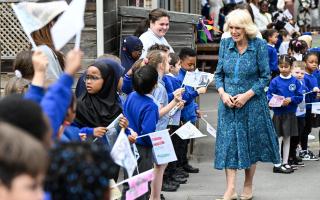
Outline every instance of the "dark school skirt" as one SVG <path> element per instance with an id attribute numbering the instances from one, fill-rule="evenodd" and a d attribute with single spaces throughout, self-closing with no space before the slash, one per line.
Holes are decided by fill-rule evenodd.
<path id="1" fill-rule="evenodd" d="M 284 137 L 291 136 L 298 136 L 298 125 L 297 118 L 295 114 L 296 113 L 287 113 L 289 114 L 275 115 L 274 115 L 272 120 L 277 134 L 279 137 L 284 136 Z"/>

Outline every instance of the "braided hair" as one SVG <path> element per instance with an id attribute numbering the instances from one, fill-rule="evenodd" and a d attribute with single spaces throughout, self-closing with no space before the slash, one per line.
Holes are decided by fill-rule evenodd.
<path id="1" fill-rule="evenodd" d="M 50 192 L 52 200 L 62 200 L 60 199 L 69 200 L 77 199 L 98 200 L 108 199 L 109 192 L 108 188 L 109 184 L 109 180 L 115 172 L 115 165 L 110 156 L 102 147 L 94 143 L 85 143 L 73 142 L 71 143 L 59 144 L 53 149 L 50 152 L 51 163 L 48 170 L 45 185 L 46 191 Z"/>
<path id="2" fill-rule="evenodd" d="M 295 58 L 288 55 L 280 55 L 278 59 L 278 63 L 279 65 L 282 64 L 286 64 L 290 66 L 291 69 L 292 66 L 294 61 L 296 61 L 296 60 Z"/>

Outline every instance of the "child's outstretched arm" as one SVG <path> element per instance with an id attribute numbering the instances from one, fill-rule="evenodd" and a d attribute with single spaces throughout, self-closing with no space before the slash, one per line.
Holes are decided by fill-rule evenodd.
<path id="1" fill-rule="evenodd" d="M 188 86 L 184 87 L 186 88 L 185 92 L 183 94 L 182 99 L 187 102 L 185 103 L 187 104 L 191 103 L 195 98 L 201 94 L 205 94 L 207 90 L 207 87 L 201 87 L 196 90 L 195 90 Z"/>
<path id="2" fill-rule="evenodd" d="M 71 101 L 72 96 L 72 92 L 71 88 L 73 83 L 73 78 L 76 73 L 81 67 L 81 61 L 83 53 L 79 50 L 72 50 L 67 53 L 65 64 L 65 73 L 61 75 L 61 77 L 53 84 L 49 88 L 40 104 L 43 110 L 47 115 L 49 119 L 53 132 L 52 138 L 56 138 L 60 125 L 62 124 L 66 114 Z"/>
<path id="3" fill-rule="evenodd" d="M 45 76 L 47 68 L 48 62 L 46 55 L 42 52 L 38 50 L 37 50 L 33 53 L 32 57 L 32 61 L 34 70 L 34 74 L 31 85 L 25 95 L 25 98 L 31 100 L 36 101 L 34 102 L 40 103 L 44 95 L 44 88 L 43 88 L 45 81 Z"/>

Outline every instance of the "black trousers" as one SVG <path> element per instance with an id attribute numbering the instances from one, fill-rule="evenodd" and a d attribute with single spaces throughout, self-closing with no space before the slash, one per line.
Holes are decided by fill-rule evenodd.
<path id="1" fill-rule="evenodd" d="M 298 129 L 298 136 L 291 136 L 290 143 L 290 145 L 289 158 L 294 159 L 296 156 L 296 149 L 299 143 L 301 143 L 302 135 L 304 134 L 305 122 L 305 118 L 303 117 L 297 117 L 297 119 L 298 125 L 297 123 Z"/>
<path id="2" fill-rule="evenodd" d="M 182 140 L 178 135 L 174 134 L 171 138 L 174 145 L 175 150 L 177 157 L 176 167 L 182 167 L 187 164 L 188 164 L 187 156 L 188 146 L 188 141 L 186 140 Z"/>
<path id="3" fill-rule="evenodd" d="M 166 180 L 173 176 L 175 173 L 177 168 L 177 164 L 179 160 L 179 157 L 182 157 L 179 154 L 179 142 L 178 144 L 175 137 L 178 135 L 173 135 L 171 138 L 174 148 L 177 157 L 177 161 L 172 162 L 168 163 L 168 165 L 164 173 L 163 179 Z M 170 135 L 174 133 L 180 126 L 168 126 Z"/>
<path id="4" fill-rule="evenodd" d="M 312 115 L 311 110 L 307 110 L 306 112 L 305 119 L 305 124 L 304 129 L 301 136 L 301 146 L 302 150 L 307 150 L 308 144 L 308 136 L 311 132 L 312 128 Z"/>

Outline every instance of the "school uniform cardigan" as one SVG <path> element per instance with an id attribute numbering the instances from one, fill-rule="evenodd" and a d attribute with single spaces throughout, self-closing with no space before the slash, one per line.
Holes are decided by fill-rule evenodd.
<path id="1" fill-rule="evenodd" d="M 303 98 L 302 91 L 302 87 L 300 82 L 294 77 L 290 75 L 290 76 L 285 78 L 280 75 L 271 80 L 267 94 L 268 100 L 270 101 L 273 95 L 274 94 L 282 96 L 286 97 L 284 98 L 290 97 L 291 99 L 291 103 L 287 106 L 277 107 L 271 109 L 273 110 L 275 115 L 280 115 L 290 113 L 296 113 L 297 107 L 298 104 L 302 102 Z"/>
<path id="2" fill-rule="evenodd" d="M 137 92 L 133 92 L 128 96 L 124 106 L 124 116 L 128 119 L 129 123 L 129 127 L 132 129 L 140 136 L 154 132 L 155 132 L 157 123 L 159 119 L 159 111 L 158 107 L 152 98 L 151 98 L 146 95 L 141 95 Z M 153 147 L 149 136 L 144 137 L 136 139 L 136 144 L 149 147 Z"/>
<path id="3" fill-rule="evenodd" d="M 128 95 L 133 91 L 132 78 L 132 77 L 127 75 L 126 73 L 123 78 L 123 82 L 121 90 L 122 90 L 122 92 Z"/>
<path id="4" fill-rule="evenodd" d="M 174 79 L 175 79 L 177 78 L 170 76 L 172 75 L 165 74 L 162 79 L 162 80 L 164 83 L 164 85 L 168 95 L 168 101 L 170 102 L 172 101 L 174 97 L 173 93 L 175 90 L 173 86 L 174 82 L 173 84 Z"/>
<path id="5" fill-rule="evenodd" d="M 308 90 L 306 91 L 308 92 L 313 91 L 314 88 L 318 88 L 318 85 L 317 78 L 312 74 L 305 73 L 304 78 L 305 85 Z M 316 93 L 310 93 L 306 95 L 305 98 L 306 103 L 311 103 L 316 101 Z M 309 110 L 311 109 L 311 105 L 309 104 L 306 105 L 307 110 Z"/>
<path id="6" fill-rule="evenodd" d="M 278 59 L 277 52 L 276 48 L 272 45 L 268 44 L 268 48 L 269 62 L 270 71 L 279 73 L 278 64 Z"/>
<path id="7" fill-rule="evenodd" d="M 72 92 L 71 88 L 73 83 L 73 77 L 65 73 L 60 76 L 58 80 L 49 87 L 46 93 L 44 92 L 44 88 L 32 85 L 32 83 L 30 86 L 24 97 L 26 99 L 32 100 L 40 104 L 44 113 L 46 114 L 49 119 L 50 124 L 53 130 L 52 138 L 55 139 L 57 136 L 60 127 L 64 120 L 69 106 L 71 101 L 72 96 Z"/>

